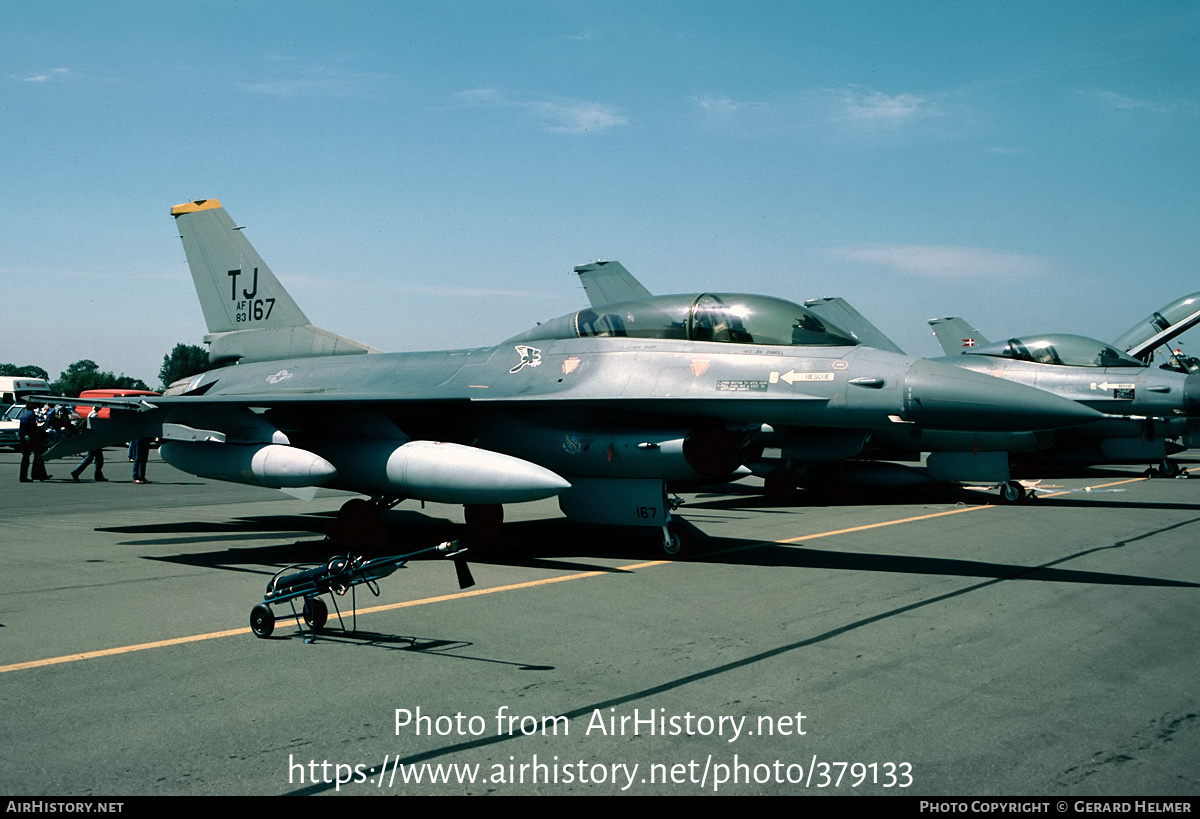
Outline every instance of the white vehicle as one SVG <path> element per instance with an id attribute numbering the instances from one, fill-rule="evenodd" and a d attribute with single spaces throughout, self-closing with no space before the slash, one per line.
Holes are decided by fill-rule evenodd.
<path id="1" fill-rule="evenodd" d="M 2 376 L 0 380 L 0 405 L 24 404 L 28 396 L 38 394 L 45 395 L 50 393 L 50 386 L 46 379 L 15 376 Z"/>
<path id="2" fill-rule="evenodd" d="M 45 379 L 15 376 L 0 376 L 0 447 L 17 447 L 19 443 L 19 423 L 17 419 L 23 410 L 27 396 L 50 393 L 50 385 Z"/>
<path id="3" fill-rule="evenodd" d="M 0 417 L 0 447 L 17 447 L 19 443 L 19 416 L 25 408 L 25 404 L 15 404 L 3 408 L 3 413 Z"/>

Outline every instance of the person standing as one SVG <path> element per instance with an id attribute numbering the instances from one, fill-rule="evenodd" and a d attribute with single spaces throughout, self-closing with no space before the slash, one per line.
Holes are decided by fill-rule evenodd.
<path id="1" fill-rule="evenodd" d="M 150 482 L 145 478 L 150 441 L 150 437 L 140 437 L 131 443 L 130 452 L 131 459 L 133 460 L 133 483 L 138 484 L 147 484 Z"/>
<path id="2" fill-rule="evenodd" d="M 94 481 L 98 482 L 106 482 L 107 480 L 102 473 L 104 462 L 104 458 L 103 449 L 96 449 L 88 452 L 86 456 L 71 473 L 72 480 L 78 481 L 80 476 L 90 464 L 95 463 Z M 98 408 L 94 406 L 88 416 L 89 419 L 98 415 Z M 86 430 L 86 421 L 80 421 L 80 430 Z"/>
<path id="3" fill-rule="evenodd" d="M 45 449 L 46 439 L 45 433 L 38 423 L 36 405 L 27 405 L 25 409 L 18 417 L 20 450 L 22 454 L 20 469 L 20 482 L 44 481 L 53 477 L 47 473 L 42 456 Z M 28 476 L 31 459 L 33 463 L 32 479 Z"/>

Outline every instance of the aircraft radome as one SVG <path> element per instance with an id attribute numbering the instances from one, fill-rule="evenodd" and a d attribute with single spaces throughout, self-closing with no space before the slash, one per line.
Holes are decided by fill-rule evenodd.
<path id="1" fill-rule="evenodd" d="M 557 496 L 563 513 L 579 522 L 654 527 L 664 553 L 676 556 L 687 547 L 686 532 L 673 517 L 666 493 L 671 482 L 723 481 L 742 473 L 764 430 L 787 429 L 793 443 L 852 456 L 881 428 L 1028 432 L 1081 424 L 1103 416 L 1090 408 L 1050 393 L 949 365 L 869 347 L 800 305 L 764 296 L 712 293 L 642 298 L 562 316 L 489 348 L 388 354 L 313 326 L 215 198 L 172 208 L 205 317 L 210 359 L 224 366 L 175 384 L 162 398 L 106 402 L 114 411 L 69 444 L 73 452 L 141 435 L 161 438 L 163 459 L 198 476 L 292 490 L 330 487 L 362 493 L 379 511 L 405 498 L 467 505 L 469 521 L 498 521 L 500 505 Z"/>

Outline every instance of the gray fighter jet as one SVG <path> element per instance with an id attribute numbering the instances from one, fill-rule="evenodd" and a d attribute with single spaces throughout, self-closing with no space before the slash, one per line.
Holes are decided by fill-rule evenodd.
<path id="1" fill-rule="evenodd" d="M 927 477 L 941 481 L 998 485 L 1005 501 L 1025 498 L 1025 488 L 1013 477 L 1036 473 L 1050 464 L 1090 465 L 1120 463 L 1148 463 L 1165 475 L 1178 475 L 1178 466 L 1168 456 L 1187 448 L 1177 441 L 1195 430 L 1200 412 L 1200 377 L 1150 368 L 1121 349 L 1149 357 L 1149 351 L 1200 321 L 1200 293 L 1169 303 L 1111 345 L 1082 337 L 1058 334 L 992 344 L 962 318 L 948 317 L 928 321 L 948 357 L 941 361 L 1051 392 L 1106 413 L 1105 419 L 1053 433 L 1008 431 L 987 425 L 968 431 L 920 426 L 885 425 L 871 430 L 870 437 L 853 456 L 794 444 L 782 428 L 763 438 L 775 460 L 762 461 L 769 496 L 786 497 L 795 479 L 819 466 L 852 456 L 881 459 L 911 458 L 913 453 L 926 452 Z M 804 307 L 868 345 L 900 352 L 899 348 L 842 298 L 805 300 Z M 839 477 L 866 485 L 899 486 L 923 480 L 912 469 L 874 464 L 839 464 Z M 606 289 L 628 292 L 642 287 L 624 267 L 611 262 L 576 267 L 588 296 L 593 297 L 592 280 L 603 266 Z M 824 478 L 828 468 L 815 470 Z"/>
<path id="2" fill-rule="evenodd" d="M 928 321 L 948 357 L 942 360 L 980 372 L 1031 385 L 1095 408 L 1114 417 L 1058 434 L 1050 446 L 1028 451 L 1026 469 L 1043 469 L 1050 464 L 1095 465 L 1121 463 L 1150 465 L 1153 474 L 1179 475 L 1179 466 L 1168 457 L 1188 448 L 1183 443 L 1200 425 L 1200 377 L 1178 363 L 1184 360 L 1177 355 L 1163 368 L 1147 366 L 1154 349 L 1200 320 L 1200 312 L 1193 309 L 1196 295 L 1175 301 L 1110 344 L 1071 334 L 1041 334 L 991 343 L 961 318 L 942 318 Z"/>
<path id="3" fill-rule="evenodd" d="M 378 510 L 406 498 L 466 505 L 476 520 L 497 520 L 499 505 L 556 496 L 565 515 L 580 522 L 656 527 L 664 553 L 677 555 L 686 545 L 666 497 L 667 483 L 728 478 L 738 473 L 765 428 L 785 428 L 795 444 L 855 454 L 875 428 L 1028 431 L 1082 424 L 1102 417 L 1100 412 L 1050 393 L 950 366 L 869 347 L 800 305 L 764 296 L 713 293 L 654 297 L 613 282 L 609 295 L 635 297 L 553 319 L 491 348 L 389 354 L 313 327 L 216 199 L 189 202 L 172 209 L 206 319 L 211 357 L 229 365 L 177 383 L 163 397 L 110 402 L 110 419 L 90 418 L 90 429 L 72 447 L 94 449 L 97 438 L 161 437 L 163 458 L 180 469 L 205 477 L 294 490 L 323 486 L 369 495 Z"/>

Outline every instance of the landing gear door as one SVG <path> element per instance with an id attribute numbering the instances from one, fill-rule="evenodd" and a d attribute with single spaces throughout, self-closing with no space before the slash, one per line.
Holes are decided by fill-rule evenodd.
<path id="1" fill-rule="evenodd" d="M 571 488 L 559 495 L 559 507 L 565 515 L 575 521 L 590 523 L 648 527 L 664 527 L 671 521 L 663 481 L 659 479 L 634 479 L 578 478 L 570 478 Z"/>

